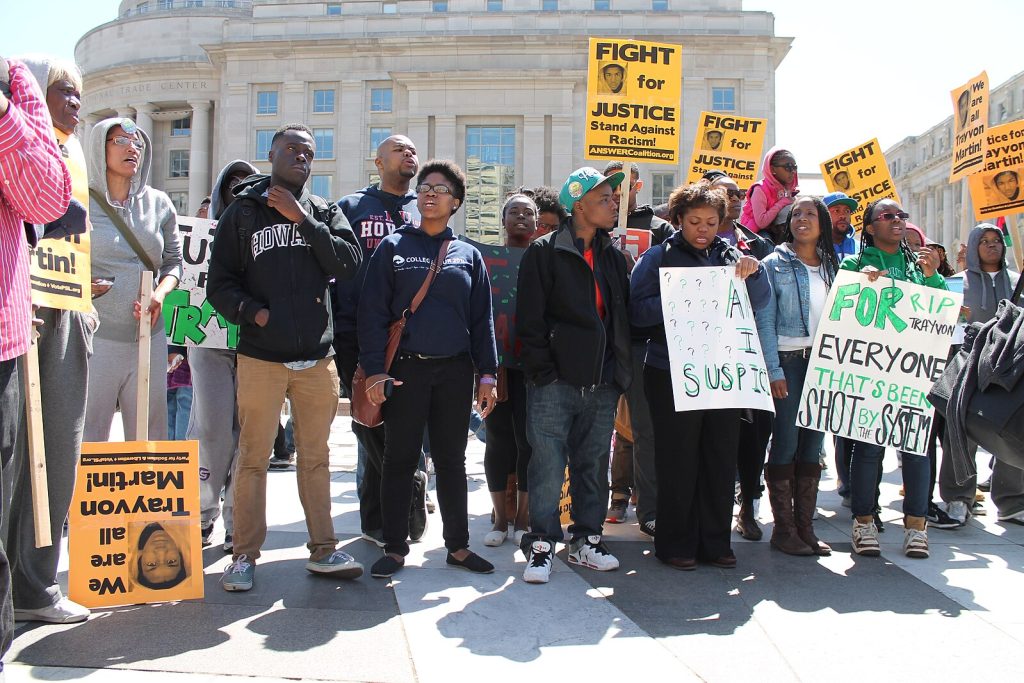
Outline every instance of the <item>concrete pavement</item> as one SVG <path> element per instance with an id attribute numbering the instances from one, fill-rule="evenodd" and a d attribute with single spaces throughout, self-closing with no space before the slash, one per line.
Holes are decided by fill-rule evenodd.
<path id="1" fill-rule="evenodd" d="M 391 582 L 369 578 L 368 569 L 381 551 L 361 539 L 354 479 L 355 448 L 346 417 L 337 418 L 332 436 L 332 509 L 342 546 L 367 566 L 363 579 L 347 582 L 316 577 L 304 571 L 306 534 L 292 471 L 269 474 L 270 530 L 252 592 L 226 594 L 217 583 L 228 558 L 217 545 L 205 551 L 206 599 L 199 601 L 97 610 L 87 623 L 67 626 L 20 624 L 6 664 L 7 681 L 70 680 L 196 683 L 275 680 L 412 682 L 546 680 L 554 676 L 612 681 L 654 674 L 669 680 L 731 681 L 741 679 L 788 681 L 949 678 L 985 677 L 991 680 L 1021 680 L 1024 665 L 1024 527 L 996 523 L 994 507 L 959 531 L 930 530 L 930 560 L 911 560 L 903 557 L 896 458 L 888 458 L 883 493 L 882 558 L 855 558 L 850 551 L 848 510 L 841 507 L 831 479 L 823 481 L 816 530 L 835 550 L 830 558 L 797 558 L 770 551 L 767 540 L 753 544 L 734 537 L 739 566 L 731 571 L 702 566 L 695 572 L 679 573 L 654 560 L 652 542 L 638 530 L 632 508 L 624 525 L 606 525 L 606 540 L 623 565 L 615 572 L 601 573 L 569 566 L 562 550 L 548 586 L 529 586 L 520 579 L 526 561 L 509 540 L 500 548 L 483 547 L 490 507 L 482 465 L 483 445 L 471 437 L 468 452 L 470 529 L 473 549 L 497 565 L 495 574 L 480 576 L 446 566 L 439 514 L 432 514 L 425 541 L 414 545 L 406 566 Z M 766 501 L 760 519 L 771 519 Z"/>

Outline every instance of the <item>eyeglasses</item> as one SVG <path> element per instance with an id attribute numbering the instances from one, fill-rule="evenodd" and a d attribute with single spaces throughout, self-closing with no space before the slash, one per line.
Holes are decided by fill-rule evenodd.
<path id="1" fill-rule="evenodd" d="M 901 211 L 899 212 L 885 212 L 877 214 L 872 220 L 880 220 L 891 221 L 896 219 L 907 220 L 910 218 L 910 214 Z"/>
<path id="2" fill-rule="evenodd" d="M 727 190 L 728 197 L 732 199 L 743 199 L 745 196 L 745 192 L 741 190 Z"/>
<path id="3" fill-rule="evenodd" d="M 137 150 L 141 150 L 145 147 L 142 141 L 135 138 L 132 138 L 125 136 L 118 135 L 111 138 L 106 139 L 107 142 L 112 142 L 118 146 L 126 146 L 131 145 Z"/>
<path id="4" fill-rule="evenodd" d="M 772 164 L 773 167 L 778 168 L 782 168 L 792 173 L 794 173 L 798 170 L 798 166 L 794 163 L 789 163 L 785 164 Z"/>
<path id="5" fill-rule="evenodd" d="M 452 194 L 452 190 L 447 186 L 443 184 L 432 185 L 425 183 L 416 187 L 416 192 L 419 194 L 424 194 L 430 192 L 434 192 L 435 194 L 442 195 Z"/>
<path id="6" fill-rule="evenodd" d="M 544 230 L 550 232 L 556 230 L 559 224 L 551 223 L 537 222 L 538 229 Z"/>

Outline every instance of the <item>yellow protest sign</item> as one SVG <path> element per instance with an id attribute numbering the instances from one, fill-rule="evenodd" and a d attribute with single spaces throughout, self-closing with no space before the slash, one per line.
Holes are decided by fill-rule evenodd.
<path id="1" fill-rule="evenodd" d="M 60 237 L 43 239 L 30 253 L 30 275 L 33 303 L 39 306 L 84 312 L 92 311 L 91 292 L 90 234 L 91 228 L 88 219 L 89 196 L 87 175 L 80 144 L 75 136 L 62 141 L 68 153 L 66 164 L 72 179 L 72 199 Z M 77 216 L 81 223 L 68 219 L 73 215 Z"/>
<path id="2" fill-rule="evenodd" d="M 989 128 L 986 135 L 986 149 L 984 170 L 969 176 L 968 181 L 976 218 L 980 220 L 991 219 L 1020 211 L 1024 205 L 1024 194 L 1021 190 L 1021 181 L 1024 176 L 1024 120 Z"/>
<path id="3" fill-rule="evenodd" d="M 559 514 L 560 524 L 564 526 L 572 524 L 572 502 L 570 490 L 569 470 L 566 466 L 564 479 L 561 490 L 559 506 Z"/>
<path id="4" fill-rule="evenodd" d="M 758 170 L 761 160 L 767 125 L 767 119 L 751 118 L 727 115 L 711 112 L 701 112 L 686 183 L 695 183 L 707 172 L 714 169 L 725 171 L 741 189 L 748 189 L 758 178 Z"/>
<path id="5" fill-rule="evenodd" d="M 949 182 L 954 182 L 982 170 L 984 166 L 987 140 L 985 132 L 988 119 L 989 101 L 989 85 L 987 73 L 983 71 L 977 77 L 950 91 L 954 109 L 954 141 L 952 153 L 952 164 Z"/>
<path id="6" fill-rule="evenodd" d="M 861 228 L 864 209 L 870 202 L 885 198 L 900 200 L 877 138 L 842 153 L 824 162 L 820 166 L 827 189 L 831 192 L 840 191 L 857 200 L 859 204 L 858 210 L 851 216 L 851 223 L 858 232 Z"/>
<path id="7" fill-rule="evenodd" d="M 198 485 L 198 441 L 171 441 L 167 442 L 136 442 L 84 443 L 69 518 L 69 598 L 89 608 L 201 598 L 204 594 Z"/>
<path id="8" fill-rule="evenodd" d="M 592 159 L 642 161 L 673 164 L 677 163 L 680 140 L 680 107 L 682 76 L 682 45 L 592 37 L 589 42 L 587 115 L 585 133 L 585 157 Z"/>

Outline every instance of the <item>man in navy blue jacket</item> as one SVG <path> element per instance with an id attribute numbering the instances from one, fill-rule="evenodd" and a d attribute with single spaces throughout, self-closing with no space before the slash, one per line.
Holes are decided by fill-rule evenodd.
<path id="1" fill-rule="evenodd" d="M 335 334 L 333 347 L 339 375 L 347 394 L 351 397 L 352 381 L 359 355 L 356 321 L 360 293 L 363 289 L 366 270 L 374 251 L 384 238 L 405 226 L 419 227 L 420 218 L 416 204 L 416 193 L 410 190 L 410 184 L 420 169 L 416 147 L 407 136 L 391 135 L 378 146 L 375 161 L 381 181 L 342 198 L 338 204 L 351 226 L 362 249 L 363 259 L 355 279 L 336 283 L 332 290 Z M 352 429 L 359 443 L 357 478 L 362 534 L 364 539 L 383 547 L 380 490 L 385 444 L 385 426 L 369 428 L 352 421 Z M 425 472 L 417 471 L 414 477 L 414 493 L 409 525 L 411 541 L 419 541 L 426 529 L 426 511 L 425 502 L 427 479 Z"/>

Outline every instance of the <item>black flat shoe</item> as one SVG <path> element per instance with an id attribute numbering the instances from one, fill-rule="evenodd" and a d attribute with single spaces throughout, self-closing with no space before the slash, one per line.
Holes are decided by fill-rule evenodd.
<path id="1" fill-rule="evenodd" d="M 472 572 L 482 574 L 488 574 L 493 572 L 495 568 L 491 563 L 471 551 L 463 560 L 458 560 L 449 552 L 446 558 L 446 564 L 465 569 Z"/>
<path id="2" fill-rule="evenodd" d="M 404 566 L 404 559 L 397 559 L 390 555 L 386 554 L 375 562 L 371 568 L 371 576 L 375 578 L 389 578 Z"/>

